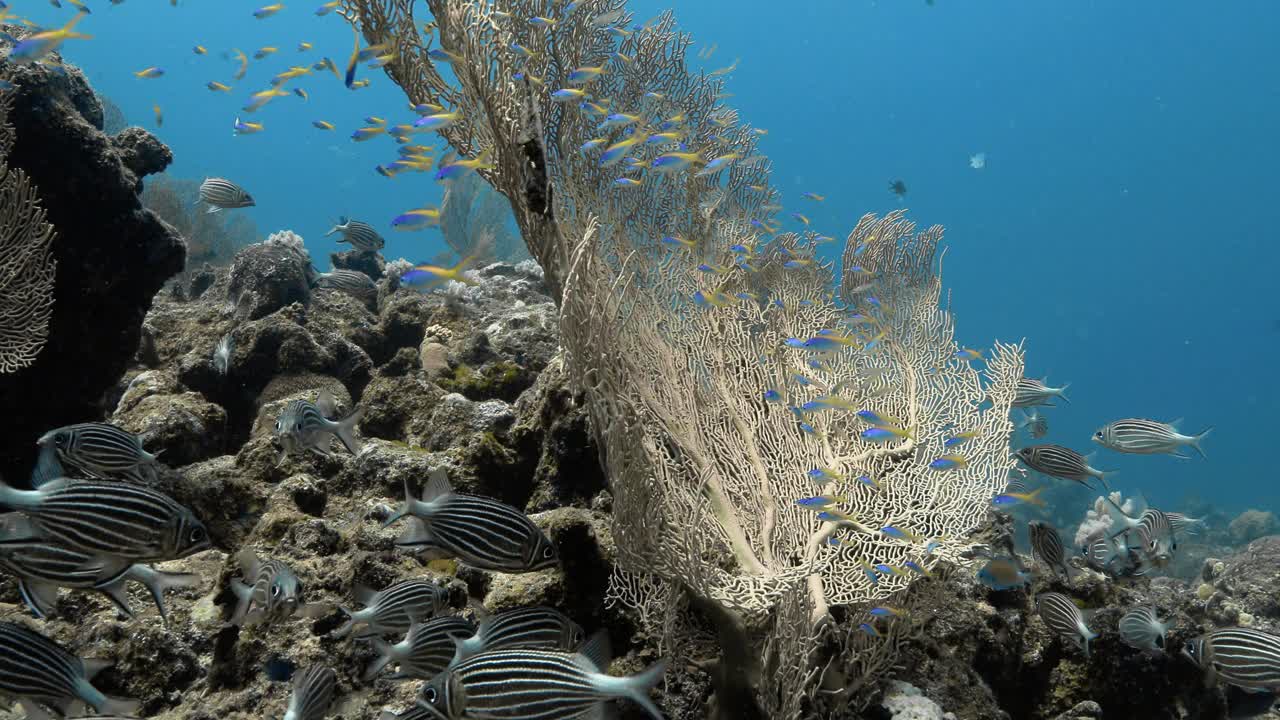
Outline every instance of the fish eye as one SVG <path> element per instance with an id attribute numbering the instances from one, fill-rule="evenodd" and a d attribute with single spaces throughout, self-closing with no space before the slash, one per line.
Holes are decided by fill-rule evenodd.
<path id="1" fill-rule="evenodd" d="M 427 687 L 423 689 L 423 699 L 430 704 L 435 704 L 437 697 L 435 689 L 431 687 Z"/>
<path id="2" fill-rule="evenodd" d="M 281 588 L 279 584 L 272 584 L 271 594 L 273 598 L 277 598 L 281 593 Z"/>
<path id="3" fill-rule="evenodd" d="M 276 431 L 278 432 L 282 430 L 282 423 L 278 420 L 275 424 Z"/>
<path id="4" fill-rule="evenodd" d="M 1097 438 L 1101 438 L 1103 437 L 1103 433 L 1099 430 L 1094 433 L 1094 437 Z"/>
<path id="5" fill-rule="evenodd" d="M 56 447 L 61 448 L 65 447 L 67 440 L 67 436 L 62 433 L 57 433 L 54 438 L 54 443 Z"/>
<path id="6" fill-rule="evenodd" d="M 542 555 L 544 559 L 550 559 L 554 557 L 555 553 L 554 547 L 548 546 L 543 550 Z"/>
<path id="7" fill-rule="evenodd" d="M 189 536 L 191 542 L 195 543 L 202 542 L 205 538 L 205 530 L 201 527 L 196 527 L 191 530 Z"/>

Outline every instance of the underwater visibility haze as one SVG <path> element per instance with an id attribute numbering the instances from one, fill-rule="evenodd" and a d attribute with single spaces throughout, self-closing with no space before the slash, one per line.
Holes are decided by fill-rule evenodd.
<path id="1" fill-rule="evenodd" d="M 791 3 L 649 0 L 53 0 L 0 2 L 0 152 L 8 154 L 0 188 L 0 397 L 10 411 L 0 444 L 0 695 L 15 703 L 7 716 L 575 719 L 620 710 L 626 718 L 1268 718 L 1280 685 L 1280 523 L 1272 444 L 1280 322 L 1274 287 L 1280 188 L 1280 8 L 1262 0 L 1220 3 L 897 0 Z"/>

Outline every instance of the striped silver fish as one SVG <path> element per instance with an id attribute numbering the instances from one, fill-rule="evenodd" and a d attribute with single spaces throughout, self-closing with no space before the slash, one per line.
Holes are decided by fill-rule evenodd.
<path id="1" fill-rule="evenodd" d="M 359 585 L 352 591 L 358 603 L 366 606 L 357 612 L 344 607 L 339 609 L 349 616 L 348 622 L 336 631 L 337 637 L 345 637 L 359 627 L 364 627 L 359 636 L 393 633 L 405 633 L 413 623 L 428 620 L 447 606 L 447 597 L 444 589 L 427 579 L 407 579 L 396 583 L 383 590 L 375 592 Z"/>
<path id="2" fill-rule="evenodd" d="M 125 586 L 131 580 L 142 583 L 152 595 L 162 619 L 167 623 L 167 613 L 163 601 L 164 590 L 196 587 L 201 583 L 198 575 L 157 571 L 146 565 L 132 564 L 114 577 L 98 580 L 99 569 L 92 554 L 33 538 L 27 542 L 16 541 L 13 536 L 0 529 L 6 539 L 0 542 L 0 568 L 18 578 L 20 595 L 34 615 L 42 619 L 52 614 L 56 606 L 58 589 L 96 590 L 109 598 L 126 617 L 133 617 Z"/>
<path id="3" fill-rule="evenodd" d="M 331 394 L 326 390 L 321 392 L 315 403 L 304 400 L 294 400 L 286 405 L 275 425 L 275 435 L 281 446 L 280 463 L 290 454 L 298 454 L 310 451 L 327 458 L 333 437 L 337 437 L 352 454 L 358 454 L 361 446 L 354 434 L 355 425 L 363 415 L 363 408 L 358 408 L 348 417 L 336 422 L 326 418 L 336 412 L 336 404 Z"/>
<path id="4" fill-rule="evenodd" d="M 1184 459 L 1189 456 L 1180 454 L 1180 450 L 1185 447 L 1193 448 L 1202 458 L 1206 456 L 1200 443 L 1214 429 L 1210 427 L 1195 435 L 1185 435 L 1178 432 L 1174 423 L 1166 423 L 1140 418 L 1129 418 L 1115 421 L 1104 426 L 1095 432 L 1092 437 L 1093 441 L 1105 447 L 1122 453 L 1141 454 L 1171 454 Z"/>
<path id="5" fill-rule="evenodd" d="M 357 249 L 363 252 L 370 252 L 382 249 L 385 243 L 381 235 L 369 224 L 342 216 L 336 225 L 327 232 L 326 237 L 335 233 L 341 233 L 342 237 L 337 241 L 350 243 Z"/>
<path id="6" fill-rule="evenodd" d="M 41 448 L 53 446 L 62 465 L 79 470 L 92 477 L 105 479 L 109 478 L 124 477 L 139 483 L 155 477 L 156 456 L 145 450 L 138 436 L 111 424 L 91 422 L 66 426 L 47 432 L 37 441 Z"/>
<path id="7" fill-rule="evenodd" d="M 1168 563 L 1177 548 L 1177 544 L 1172 522 L 1164 512 L 1155 508 L 1145 508 L 1136 519 L 1107 496 L 1108 508 L 1112 519 L 1113 537 L 1134 531 L 1139 535 L 1141 549 L 1155 565 L 1162 567 Z"/>
<path id="8" fill-rule="evenodd" d="M 61 478 L 44 485 L 36 490 L 18 490 L 0 481 L 0 504 L 23 512 L 48 540 L 96 555 L 101 569 L 97 577 L 103 579 L 115 575 L 134 563 L 178 559 L 210 548 L 208 532 L 192 512 L 163 494 L 148 488 L 116 482 L 78 481 Z"/>
<path id="9" fill-rule="evenodd" d="M 521 648 L 546 650 L 573 651 L 584 641 L 585 634 L 579 625 L 554 608 L 540 606 L 514 609 L 486 617 L 481 621 L 475 634 L 458 644 L 457 651 L 450 666 L 454 666 L 483 652 Z"/>
<path id="10" fill-rule="evenodd" d="M 93 675 L 111 665 L 107 662 L 80 659 L 41 634 L 16 623 L 0 622 L 0 694 L 16 699 L 30 718 L 47 718 L 51 716 L 39 706 L 54 708 L 63 716 L 70 705 L 78 701 L 85 703 L 99 713 L 131 715 L 139 709 L 140 703 L 132 700 L 107 697 L 90 683 Z"/>
<path id="11" fill-rule="evenodd" d="M 336 269 L 326 273 L 319 273 L 313 280 L 315 287 L 335 289 L 361 299 L 367 300 L 377 298 L 377 289 L 373 280 L 363 272 L 343 269 Z"/>
<path id="12" fill-rule="evenodd" d="M 1247 690 L 1274 691 L 1280 688 L 1280 637 L 1248 628 L 1226 628 L 1211 632 L 1188 641 L 1181 652 L 1204 671 L 1206 682 L 1211 684 L 1218 679 Z"/>
<path id="13" fill-rule="evenodd" d="M 1089 478 L 1097 478 L 1106 490 L 1110 490 L 1106 478 L 1115 473 L 1108 471 L 1101 471 L 1090 466 L 1087 458 L 1073 450 L 1059 445 L 1044 444 L 1027 446 L 1018 450 L 1016 455 L 1028 468 L 1048 476 L 1076 481 L 1089 487 Z"/>
<path id="14" fill-rule="evenodd" d="M 1154 608 L 1150 607 L 1139 607 L 1131 610 L 1121 617 L 1118 623 L 1118 630 L 1122 640 L 1135 649 L 1164 651 L 1165 647 L 1165 636 L 1169 628 L 1167 621 L 1160 620 Z"/>
<path id="15" fill-rule="evenodd" d="M 231 358 L 234 352 L 234 340 L 232 334 L 228 333 L 219 342 L 215 348 L 213 355 L 213 364 L 216 370 L 219 374 L 224 376 L 228 374 L 231 366 Z"/>
<path id="16" fill-rule="evenodd" d="M 1053 406 L 1052 400 L 1059 398 L 1066 402 L 1070 401 L 1064 394 L 1065 390 L 1069 387 L 1069 383 L 1057 388 L 1049 387 L 1040 379 L 1023 378 L 1018 381 L 1012 406 L 1021 408 L 1037 406 Z"/>
<path id="17" fill-rule="evenodd" d="M 293 688 L 289 703 L 283 720 L 320 720 L 327 715 L 334 696 L 336 683 L 336 673 L 332 668 L 317 665 L 313 665 L 297 672 L 293 679 Z"/>
<path id="18" fill-rule="evenodd" d="M 1082 649 L 1087 658 L 1089 655 L 1089 641 L 1099 636 L 1088 628 L 1080 610 L 1070 598 L 1060 593 L 1043 592 L 1036 595 L 1037 612 L 1050 631 L 1066 640 L 1071 640 Z"/>
<path id="19" fill-rule="evenodd" d="M 418 704 L 431 708 L 450 720 L 466 718 L 520 718 L 524 720 L 568 720 L 572 718 L 595 717 L 605 703 L 622 698 L 637 702 L 653 719 L 662 720 L 662 714 L 647 695 L 662 678 L 667 661 L 661 661 L 637 675 L 619 678 L 604 673 L 611 660 L 607 636 L 598 632 L 576 653 L 536 650 L 501 650 L 482 653 L 437 676 L 420 691 Z"/>
<path id="20" fill-rule="evenodd" d="M 1024 418 L 1018 425 L 1019 429 L 1027 429 L 1030 434 L 1033 438 L 1038 439 L 1045 437 L 1048 433 L 1049 427 L 1047 419 L 1033 409 L 1028 411 L 1024 411 Z"/>
<path id="21" fill-rule="evenodd" d="M 261 561 L 251 549 L 244 549 L 236 556 L 242 571 L 242 580 L 231 582 L 231 589 L 239 602 L 229 622 L 231 625 L 240 626 L 262 622 L 268 623 L 287 619 L 293 616 L 303 605 L 303 587 L 292 568 L 282 561 L 276 560 Z"/>
<path id="22" fill-rule="evenodd" d="M 1038 520 L 1029 522 L 1028 526 L 1031 545 L 1033 552 L 1037 560 L 1052 568 L 1056 574 L 1060 569 L 1064 577 L 1071 578 L 1071 566 L 1067 563 L 1064 547 L 1060 537 L 1055 529 L 1047 523 Z"/>
<path id="23" fill-rule="evenodd" d="M 207 178 L 201 185 L 199 191 L 200 200 L 208 205 L 207 213 L 213 213 L 225 209 L 234 209 L 254 206 L 256 201 L 242 188 L 236 184 L 224 178 Z"/>
<path id="24" fill-rule="evenodd" d="M 1174 512 L 1165 513 L 1172 528 L 1175 533 L 1183 533 L 1194 536 L 1197 532 L 1196 527 L 1204 525 L 1205 518 L 1192 518 L 1182 513 Z"/>
<path id="25" fill-rule="evenodd" d="M 411 529 L 396 540 L 396 545 L 456 558 L 477 568 L 512 573 L 531 572 L 556 565 L 559 561 L 556 548 L 541 530 L 520 510 L 489 498 L 453 492 L 444 469 L 436 469 L 431 474 L 421 500 L 415 498 L 406 480 L 404 507 L 385 522 L 384 527 L 411 515 Z"/>
<path id="26" fill-rule="evenodd" d="M 363 677 L 367 681 L 375 677 L 388 665 L 394 663 L 399 666 L 398 672 L 391 677 L 395 679 L 411 678 L 429 680 L 448 667 L 456 652 L 458 643 L 471 636 L 475 630 L 475 626 L 464 618 L 453 616 L 444 616 L 422 623 L 414 623 L 402 641 L 392 645 L 376 635 L 370 638 L 374 649 L 380 656 L 367 667 Z"/>

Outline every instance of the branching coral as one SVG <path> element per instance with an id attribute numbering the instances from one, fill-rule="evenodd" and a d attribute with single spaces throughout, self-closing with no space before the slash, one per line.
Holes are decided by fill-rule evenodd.
<path id="1" fill-rule="evenodd" d="M 721 78 L 685 68 L 690 42 L 667 13 L 635 31 L 619 0 L 585 0 L 550 27 L 525 19 L 556 16 L 560 4 L 544 0 L 473 1 L 429 0 L 435 31 L 419 34 L 411 0 L 349 0 L 345 11 L 371 43 L 393 44 L 395 58 L 385 69 L 415 103 L 435 102 L 457 111 L 462 118 L 441 133 L 454 150 L 469 157 L 488 150 L 495 165 L 482 176 L 510 200 L 523 237 L 561 303 L 562 346 L 584 394 L 615 497 L 614 515 L 621 567 L 613 586 L 614 600 L 632 606 L 671 651 L 691 655 L 711 647 L 753 691 L 756 702 L 777 717 L 839 712 L 838 703 L 814 708 L 822 646 L 836 645 L 856 655 L 843 666 L 842 700 L 850 702 L 893 663 L 895 635 L 860 640 L 847 607 L 885 599 L 943 558 L 961 564 L 966 535 L 985 518 L 990 497 L 1003 490 L 1011 468 L 1009 407 L 1023 365 L 1019 347 L 997 345 L 986 360 L 986 378 L 956 353 L 951 316 L 940 307 L 936 226 L 920 232 L 899 213 L 863 217 L 846 241 L 841 278 L 815 256 L 815 234 L 778 233 L 768 160 L 756 153 L 756 133 L 721 102 Z M 608 66 L 589 86 L 594 101 L 554 102 L 549 91 L 569 87 L 574 69 Z M 898 418 L 907 434 L 887 442 L 865 436 L 855 408 Z M 678 139 L 702 158 L 685 172 L 644 171 Z M 935 470 L 930 463 L 949 452 L 945 439 L 970 432 L 962 467 Z M 823 491 L 844 496 L 824 516 L 795 502 Z M 711 618 L 715 641 L 691 629 L 690 614 Z M 633 158 L 625 163 L 602 162 L 598 148 L 613 146 Z M 455 58 L 450 72 L 436 67 L 433 52 Z M 815 469 L 837 478 L 823 487 L 812 480 Z M 605 115 L 622 112 L 636 118 L 605 123 Z M 775 389 L 785 402 L 768 402 L 764 391 Z M 635 179 L 639 186 L 619 186 L 619 175 Z"/>
<path id="2" fill-rule="evenodd" d="M 47 341 L 54 300 L 55 264 L 52 247 L 56 234 L 53 227 L 47 222 L 45 210 L 40 206 L 38 192 L 21 169 L 9 167 L 5 161 L 14 143 L 14 131 L 7 121 L 10 99 L 0 98 L 0 373 L 11 373 L 32 364 Z"/>

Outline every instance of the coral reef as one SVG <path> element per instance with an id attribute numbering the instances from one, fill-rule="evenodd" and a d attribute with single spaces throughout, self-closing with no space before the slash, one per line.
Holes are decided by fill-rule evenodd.
<path id="1" fill-rule="evenodd" d="M 178 231 L 186 241 L 188 249 L 188 269 L 207 263 L 218 265 L 227 264 L 239 249 L 255 242 L 258 238 L 257 227 L 245 214 L 230 212 L 207 213 L 198 203 L 200 182 L 161 174 L 148 181 L 143 189 L 142 198 L 143 205 L 154 212 Z M 117 145 L 127 142 L 127 138 L 141 131 L 135 127 L 119 133 L 113 140 Z"/>
<path id="2" fill-rule="evenodd" d="M 1244 544 L 1261 537 L 1274 534 L 1280 529 L 1280 525 L 1272 512 L 1253 509 L 1249 509 L 1232 519 L 1228 527 L 1228 531 L 1233 542 L 1237 544 Z"/>
<path id="3" fill-rule="evenodd" d="M 36 437 L 45 429 L 103 416 L 105 392 L 116 383 L 138 348 L 145 314 L 162 283 L 184 267 L 185 249 L 181 237 L 139 202 L 140 172 L 152 171 L 169 156 L 139 130 L 119 145 L 99 129 L 103 123 L 101 106 L 78 69 L 68 66 L 60 73 L 41 65 L 16 65 L 5 60 L 1 69 L 14 88 L 5 93 L 12 103 L 8 116 L 16 139 L 8 159 L 10 168 L 20 168 L 38 189 L 48 222 L 59 231 L 52 251 L 57 264 L 49 340 L 33 364 L 15 373 L 0 375 L 0 397 L 21 413 L 6 413 L 0 424 L 0 475 L 24 477 L 34 459 Z"/>

